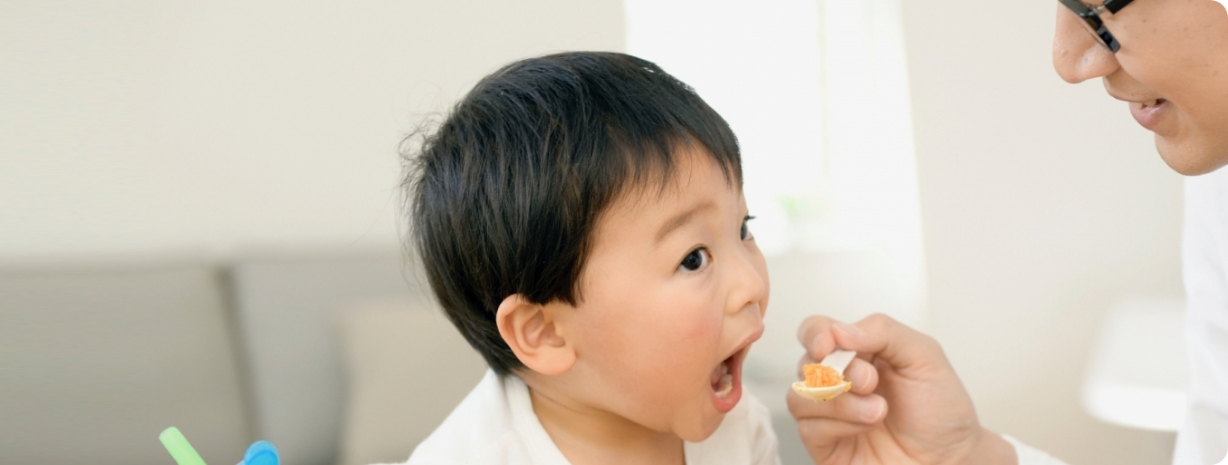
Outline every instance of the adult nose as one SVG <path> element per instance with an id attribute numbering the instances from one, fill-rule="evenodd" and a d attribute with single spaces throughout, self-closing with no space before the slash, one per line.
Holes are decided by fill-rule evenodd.
<path id="1" fill-rule="evenodd" d="M 1114 54 L 1101 45 L 1089 32 L 1082 19 L 1063 5 L 1058 4 L 1056 27 L 1053 48 L 1053 62 L 1055 69 L 1061 78 L 1070 83 L 1077 83 L 1094 78 L 1108 76 L 1118 69 L 1119 65 Z"/>

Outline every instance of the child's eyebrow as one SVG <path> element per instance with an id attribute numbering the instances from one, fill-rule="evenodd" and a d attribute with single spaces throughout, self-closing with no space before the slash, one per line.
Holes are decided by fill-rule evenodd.
<path id="1" fill-rule="evenodd" d="M 708 201 L 686 210 L 670 218 L 656 234 L 655 241 L 657 243 L 661 242 L 668 234 L 691 221 L 697 214 L 705 210 L 713 209 L 717 206 L 712 201 Z"/>

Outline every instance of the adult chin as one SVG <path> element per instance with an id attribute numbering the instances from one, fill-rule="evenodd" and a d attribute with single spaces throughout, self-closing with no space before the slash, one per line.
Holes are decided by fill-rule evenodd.
<path id="1" fill-rule="evenodd" d="M 1220 144 L 1213 144 L 1209 141 L 1193 140 L 1174 140 L 1168 137 L 1157 135 L 1155 139 L 1157 149 L 1162 159 L 1168 166 L 1181 175 L 1190 176 L 1196 176 L 1209 173 L 1228 165 L 1228 143 Z"/>

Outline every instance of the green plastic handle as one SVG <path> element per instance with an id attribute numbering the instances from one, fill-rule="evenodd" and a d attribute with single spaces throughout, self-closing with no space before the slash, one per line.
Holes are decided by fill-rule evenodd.
<path id="1" fill-rule="evenodd" d="M 191 445 L 180 431 L 175 427 L 169 427 L 159 435 L 159 439 L 178 465 L 206 465 L 204 461 Z"/>

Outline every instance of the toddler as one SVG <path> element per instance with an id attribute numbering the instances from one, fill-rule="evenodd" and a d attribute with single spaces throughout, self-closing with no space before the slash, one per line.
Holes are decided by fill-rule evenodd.
<path id="1" fill-rule="evenodd" d="M 414 153 L 405 185 L 411 202 L 412 237 L 433 291 L 452 322 L 488 363 L 490 371 L 432 435 L 415 449 L 408 464 L 772 464 L 780 462 L 767 408 L 742 390 L 742 365 L 751 344 L 761 336 L 769 292 L 765 261 L 748 230 L 739 149 L 730 127 L 694 91 L 649 61 L 618 53 L 577 52 L 516 61 L 480 81 Z"/>

